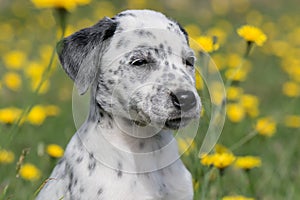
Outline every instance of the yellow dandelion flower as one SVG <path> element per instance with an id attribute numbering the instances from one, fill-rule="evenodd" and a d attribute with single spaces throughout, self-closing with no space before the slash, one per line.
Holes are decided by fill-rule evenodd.
<path id="1" fill-rule="evenodd" d="M 227 91 L 227 99 L 230 100 L 237 100 L 242 97 L 241 96 L 243 93 L 243 89 L 240 87 L 238 87 L 232 86 L 228 88 Z"/>
<path id="2" fill-rule="evenodd" d="M 48 105 L 43 107 L 45 108 L 44 109 L 47 116 L 57 116 L 60 112 L 60 111 L 59 107 L 58 107 L 54 105 Z"/>
<path id="3" fill-rule="evenodd" d="M 43 71 L 44 71 L 44 67 L 40 64 L 36 62 L 32 62 L 28 64 L 24 70 L 25 70 L 25 74 L 28 78 L 35 79 L 42 77 Z"/>
<path id="4" fill-rule="evenodd" d="M 19 69 L 23 66 L 26 61 L 26 56 L 24 52 L 15 50 L 16 51 L 11 51 L 7 53 L 3 56 L 3 60 L 5 65 L 8 69 Z"/>
<path id="5" fill-rule="evenodd" d="M 204 155 L 203 155 L 200 157 L 201 161 L 200 161 L 202 165 L 207 166 L 209 166 L 213 165 L 213 155 L 210 155 L 206 154 Z"/>
<path id="6" fill-rule="evenodd" d="M 249 70 L 245 68 L 241 68 L 239 69 L 230 69 L 226 70 L 225 75 L 226 79 L 229 79 L 235 81 L 245 81 L 248 74 Z"/>
<path id="7" fill-rule="evenodd" d="M 3 81 L 7 88 L 8 88 L 14 91 L 18 91 L 20 88 L 22 84 L 22 80 L 20 75 L 16 73 L 12 72 L 9 72 L 5 74 L 3 78 Z"/>
<path id="8" fill-rule="evenodd" d="M 210 89 L 211 93 L 210 95 L 211 99 L 211 102 L 217 105 L 219 105 L 225 100 L 226 96 L 224 89 L 224 85 L 220 84 L 222 83 L 216 82 L 212 82 L 211 85 L 211 91 Z"/>
<path id="9" fill-rule="evenodd" d="M 227 116 L 230 121 L 235 123 L 239 122 L 243 120 L 245 116 L 245 111 L 241 104 L 237 103 L 230 103 L 228 104 L 227 105 Z"/>
<path id="10" fill-rule="evenodd" d="M 285 117 L 284 122 L 285 126 L 286 126 L 290 128 L 300 128 L 300 116 L 298 115 L 289 115 Z"/>
<path id="11" fill-rule="evenodd" d="M 243 94 L 240 100 L 240 104 L 242 105 L 245 110 L 245 111 L 249 116 L 253 118 L 258 116 L 259 114 L 259 110 L 258 108 L 259 104 L 259 100 L 257 96 L 248 94 Z"/>
<path id="12" fill-rule="evenodd" d="M 59 158 L 63 156 L 64 152 L 64 151 L 59 145 L 53 144 L 51 144 L 47 146 L 46 151 L 48 155 L 54 158 Z"/>
<path id="13" fill-rule="evenodd" d="M 226 40 L 227 36 L 227 32 L 223 30 L 224 29 L 218 27 L 214 27 L 214 28 L 209 29 L 207 33 L 209 35 L 214 35 L 212 36 L 217 37 L 219 45 L 220 44 L 224 44 L 224 43 Z"/>
<path id="14" fill-rule="evenodd" d="M 273 136 L 273 135 L 276 131 L 276 123 L 273 119 L 269 117 L 264 117 L 266 118 L 262 118 L 258 119 L 258 120 L 255 127 L 256 131 L 261 135 L 263 135 L 269 137 Z"/>
<path id="15" fill-rule="evenodd" d="M 77 6 L 81 5 L 85 5 L 90 3 L 91 0 L 31 0 L 34 5 L 38 8 L 60 8 L 68 10 L 74 10 Z"/>
<path id="16" fill-rule="evenodd" d="M 41 177 L 41 173 L 39 169 L 34 165 L 29 163 L 27 163 L 23 165 L 20 169 L 19 173 L 22 178 L 26 180 L 33 181 L 37 180 Z"/>
<path id="17" fill-rule="evenodd" d="M 22 111 L 23 110 L 13 107 L 10 107 L 6 108 L 0 109 L 0 122 L 6 124 L 11 124 L 17 121 L 21 115 Z"/>
<path id="18" fill-rule="evenodd" d="M 0 35 L 0 40 L 3 41 L 12 41 L 12 37 L 13 38 L 15 33 L 14 30 L 14 29 L 11 23 L 5 23 L 3 20 L 0 25 L 1 34 Z"/>
<path id="19" fill-rule="evenodd" d="M 0 149 L 0 164 L 8 164 L 13 162 L 15 157 L 13 152 L 11 151 L 6 150 L 4 149 Z"/>
<path id="20" fill-rule="evenodd" d="M 236 68 L 241 65 L 242 61 L 243 63 L 242 58 L 239 54 L 238 54 L 232 53 L 228 55 L 227 58 L 227 64 L 229 68 Z"/>
<path id="21" fill-rule="evenodd" d="M 261 159 L 259 157 L 249 156 L 245 156 L 243 157 L 237 157 L 236 161 L 235 162 L 235 167 L 246 170 L 249 170 L 255 167 L 260 167 L 261 165 Z"/>
<path id="22" fill-rule="evenodd" d="M 197 38 L 196 37 L 196 42 L 199 44 L 202 49 L 203 50 L 208 53 L 215 51 L 219 49 L 219 45 L 214 37 L 205 36 L 201 36 Z"/>
<path id="23" fill-rule="evenodd" d="M 282 90 L 284 95 L 288 96 L 289 97 L 299 97 L 300 95 L 300 86 L 299 84 L 295 82 L 290 81 L 285 83 L 284 82 Z"/>
<path id="24" fill-rule="evenodd" d="M 32 124 L 35 125 L 41 125 L 44 121 L 45 120 L 47 115 L 46 114 L 44 107 L 40 105 L 37 105 L 33 107 L 27 116 L 27 121 Z"/>
<path id="25" fill-rule="evenodd" d="M 195 71 L 195 85 L 197 90 L 202 90 L 203 88 L 204 83 L 203 82 L 202 78 L 199 72 L 197 71 Z"/>
<path id="26" fill-rule="evenodd" d="M 236 196 L 226 196 L 221 199 L 224 200 L 254 200 L 254 198 L 249 198 L 244 196 L 238 195 L 234 195 Z"/>
<path id="27" fill-rule="evenodd" d="M 213 164 L 216 168 L 223 169 L 227 168 L 228 167 L 235 161 L 235 156 L 231 153 L 215 153 L 217 154 L 213 154 L 213 159 L 212 157 L 213 163 Z"/>
<path id="28" fill-rule="evenodd" d="M 245 25 L 241 27 L 237 30 L 238 35 L 245 39 L 248 42 L 253 42 L 259 46 L 262 46 L 265 41 L 267 40 L 267 36 L 258 28 L 254 26 L 249 25 Z"/>
<path id="29" fill-rule="evenodd" d="M 40 77 L 36 78 L 35 78 L 31 80 L 31 89 L 32 91 L 36 91 L 40 84 L 42 84 L 41 86 L 40 87 L 38 93 L 40 94 L 44 94 L 49 90 L 50 84 L 49 80 L 42 81 L 44 82 L 42 83 L 41 82 L 41 81 Z"/>
<path id="30" fill-rule="evenodd" d="M 221 70 L 225 68 L 225 64 L 227 61 L 227 57 L 225 55 L 218 53 L 216 53 L 211 56 L 212 58 L 212 60 L 215 64 L 219 70 Z"/>
<path id="31" fill-rule="evenodd" d="M 228 148 L 223 145 L 220 144 L 216 144 L 214 148 L 216 153 L 222 154 L 223 153 L 232 153 Z"/>

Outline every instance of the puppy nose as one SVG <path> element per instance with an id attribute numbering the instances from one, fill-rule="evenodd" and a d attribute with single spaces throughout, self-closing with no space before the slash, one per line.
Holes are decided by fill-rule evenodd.
<path id="1" fill-rule="evenodd" d="M 196 106 L 196 99 L 194 93 L 191 91 L 186 91 L 182 90 L 174 93 L 172 91 L 170 94 L 173 105 L 178 109 L 181 109 L 183 111 L 187 111 L 191 109 Z"/>

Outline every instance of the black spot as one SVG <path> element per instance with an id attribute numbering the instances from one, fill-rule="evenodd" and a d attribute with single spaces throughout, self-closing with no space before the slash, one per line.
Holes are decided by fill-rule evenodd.
<path id="1" fill-rule="evenodd" d="M 165 61 L 165 65 L 168 66 L 169 64 L 169 62 L 167 61 Z"/>
<path id="2" fill-rule="evenodd" d="M 83 159 L 83 157 L 81 156 L 77 158 L 76 161 L 77 163 L 81 163 Z"/>
<path id="3" fill-rule="evenodd" d="M 116 22 L 114 22 L 114 24 L 113 22 L 107 30 L 105 30 L 103 37 L 102 41 L 103 39 L 103 41 L 113 36 L 117 27 L 118 23 Z"/>
<path id="4" fill-rule="evenodd" d="M 113 125 L 110 119 L 108 122 L 108 128 L 112 129 L 113 127 Z"/>
<path id="5" fill-rule="evenodd" d="M 121 13 L 116 16 L 118 17 L 123 17 L 128 16 L 135 17 L 137 16 L 132 13 Z"/>
<path id="6" fill-rule="evenodd" d="M 68 187 L 68 191 L 70 191 L 71 193 L 72 187 L 72 182 L 69 182 Z"/>
<path id="7" fill-rule="evenodd" d="M 126 39 L 123 37 L 117 42 L 116 47 L 118 50 L 121 46 L 122 47 L 126 48 L 130 42 L 130 41 Z"/>
<path id="8" fill-rule="evenodd" d="M 172 53 L 172 49 L 169 45 L 167 49 L 169 55 L 173 54 Z"/>
<path id="9" fill-rule="evenodd" d="M 113 80 L 108 80 L 108 84 L 112 85 L 113 84 L 116 82 Z"/>
<path id="10" fill-rule="evenodd" d="M 188 46 L 189 44 L 188 33 L 186 31 L 178 22 L 175 22 L 178 26 L 180 30 L 184 35 L 186 39 Z"/>
<path id="11" fill-rule="evenodd" d="M 154 48 L 155 55 L 158 56 L 159 56 L 159 50 L 156 48 Z"/>
<path id="12" fill-rule="evenodd" d="M 107 113 L 107 117 L 108 116 L 110 120 L 113 120 L 113 116 L 112 118 L 111 114 Z"/>
<path id="13" fill-rule="evenodd" d="M 100 117 L 102 117 L 103 119 L 104 115 L 103 112 L 100 112 Z"/>
<path id="14" fill-rule="evenodd" d="M 185 65 L 186 65 L 186 59 L 182 57 L 182 64 Z"/>
<path id="15" fill-rule="evenodd" d="M 172 64 L 172 68 L 175 70 L 178 68 L 174 65 L 176 64 Z"/>
<path id="16" fill-rule="evenodd" d="M 80 187 L 79 192 L 82 193 L 84 192 L 84 188 Z"/>
<path id="17" fill-rule="evenodd" d="M 74 175 L 72 169 L 69 170 L 71 170 L 69 176 L 69 182 L 68 187 L 68 191 L 71 191 L 72 189 Z"/>
<path id="18" fill-rule="evenodd" d="M 110 90 L 107 86 L 102 79 L 102 77 L 99 82 L 99 86 L 102 86 L 103 87 L 105 91 L 109 91 Z"/>
<path id="19" fill-rule="evenodd" d="M 123 174 L 122 170 L 121 172 L 122 168 L 122 163 L 119 161 L 117 165 L 117 174 L 118 178 L 121 178 Z"/>
<path id="20" fill-rule="evenodd" d="M 78 179 L 76 177 L 74 181 L 74 186 L 76 186 L 78 182 Z"/>
<path id="21" fill-rule="evenodd" d="M 142 140 L 139 144 L 139 148 L 142 149 L 144 148 L 145 144 L 144 140 L 143 142 Z"/>
<path id="22" fill-rule="evenodd" d="M 57 165 L 61 165 L 65 160 L 65 157 L 64 157 L 62 158 L 61 158 L 57 164 Z"/>
<path id="23" fill-rule="evenodd" d="M 142 37 L 148 37 L 149 38 L 150 37 L 155 39 L 156 37 L 153 35 L 154 34 L 149 31 L 147 31 L 143 29 L 139 29 L 135 31 L 135 33 Z"/>
<path id="24" fill-rule="evenodd" d="M 97 195 L 100 196 L 103 192 L 103 188 L 99 188 L 97 192 Z"/>
<path id="25" fill-rule="evenodd" d="M 93 153 L 89 153 L 89 161 L 88 165 L 89 175 L 93 174 L 92 173 L 95 169 L 96 165 L 96 161 L 93 155 Z"/>

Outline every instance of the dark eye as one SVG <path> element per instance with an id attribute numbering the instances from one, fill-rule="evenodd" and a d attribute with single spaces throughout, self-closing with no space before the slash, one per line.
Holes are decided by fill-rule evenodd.
<path id="1" fill-rule="evenodd" d="M 188 57 L 185 62 L 187 66 L 193 67 L 195 62 L 195 58 L 193 57 Z"/>
<path id="2" fill-rule="evenodd" d="M 134 66 L 141 66 L 149 63 L 148 62 L 146 59 L 135 59 L 129 63 Z"/>

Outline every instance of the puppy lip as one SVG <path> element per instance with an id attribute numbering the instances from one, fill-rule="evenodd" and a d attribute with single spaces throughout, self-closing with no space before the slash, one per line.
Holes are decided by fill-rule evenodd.
<path id="1" fill-rule="evenodd" d="M 176 118 L 170 118 L 165 121 L 165 127 L 168 128 L 173 129 L 175 130 L 180 128 L 181 127 L 185 126 L 192 118 L 184 117 L 180 117 Z"/>

